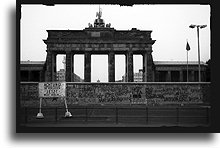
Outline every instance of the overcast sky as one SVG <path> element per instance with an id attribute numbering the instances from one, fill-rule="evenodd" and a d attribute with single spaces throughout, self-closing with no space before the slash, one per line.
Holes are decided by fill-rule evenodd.
<path id="1" fill-rule="evenodd" d="M 210 5 L 143 5 L 125 6 L 121 7 L 118 5 L 100 5 L 102 9 L 102 17 L 106 23 L 111 23 L 111 27 L 113 27 L 117 30 L 131 30 L 131 28 L 136 28 L 142 30 L 152 30 L 152 39 L 156 41 L 153 46 L 153 61 L 186 61 L 186 42 L 187 38 L 191 49 L 189 52 L 189 61 L 198 61 L 198 45 L 196 28 L 192 29 L 188 27 L 191 24 L 204 24 L 208 26 L 200 30 L 200 59 L 205 62 L 210 59 Z M 99 5 L 58 5 L 53 6 L 35 5 L 22 5 L 21 12 L 21 60 L 45 61 L 46 57 L 46 44 L 44 44 L 43 39 L 47 39 L 47 34 L 46 30 L 81 30 L 88 26 L 88 23 L 93 23 L 96 17 L 96 13 L 99 9 Z M 108 81 L 108 68 L 107 55 L 92 55 L 92 81 L 96 81 L 100 79 L 102 83 Z M 125 71 L 125 57 L 121 55 L 116 55 L 116 80 L 120 80 Z M 75 58 L 74 69 L 76 74 L 80 75 L 80 77 L 84 78 L 83 70 L 84 61 L 82 55 L 78 55 L 73 58 Z M 134 56 L 134 72 L 138 72 L 139 69 L 142 68 L 142 56 Z M 61 65 L 62 56 L 58 56 L 58 69 L 63 68 L 62 63 Z"/>

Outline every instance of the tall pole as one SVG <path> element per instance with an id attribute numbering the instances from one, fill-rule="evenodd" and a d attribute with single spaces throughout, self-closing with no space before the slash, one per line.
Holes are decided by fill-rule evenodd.
<path id="1" fill-rule="evenodd" d="M 187 51 L 187 83 L 188 81 L 188 49 Z"/>
<path id="2" fill-rule="evenodd" d="M 201 76 L 200 69 L 201 71 L 200 66 L 200 51 L 199 38 L 199 26 L 197 26 L 197 30 L 198 44 L 198 67 L 199 65 L 198 69 L 199 67 L 198 71 L 199 77 L 199 82 L 201 82 Z"/>
<path id="3" fill-rule="evenodd" d="M 199 28 L 202 28 L 200 29 L 207 27 L 207 25 L 194 25 L 192 24 L 188 27 L 193 28 L 197 27 L 197 31 L 198 45 L 198 62 L 199 68 L 198 72 L 199 76 L 199 82 L 201 82 L 201 74 L 200 70 L 201 72 L 200 65 L 200 51 L 199 38 Z"/>

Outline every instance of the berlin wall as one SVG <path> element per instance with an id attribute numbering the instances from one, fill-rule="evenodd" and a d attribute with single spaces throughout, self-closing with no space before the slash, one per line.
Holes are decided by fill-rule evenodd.
<path id="1" fill-rule="evenodd" d="M 158 82 L 129 83 L 86 83 L 66 82 L 66 91 L 67 101 L 68 105 L 92 105 L 96 104 L 103 105 L 121 105 L 125 104 L 129 105 L 138 104 L 144 104 L 148 106 L 167 105 L 178 105 L 201 104 L 209 104 L 210 100 L 210 82 L 200 82 L 202 83 L 195 82 L 191 82 L 187 83 L 183 82 L 168 82 L 164 83 Z M 20 99 L 21 107 L 27 106 L 32 107 L 39 107 L 38 88 L 38 83 L 32 82 L 20 82 Z M 58 106 L 56 107 L 64 106 L 64 99 L 60 98 L 43 98 L 43 107 Z"/>

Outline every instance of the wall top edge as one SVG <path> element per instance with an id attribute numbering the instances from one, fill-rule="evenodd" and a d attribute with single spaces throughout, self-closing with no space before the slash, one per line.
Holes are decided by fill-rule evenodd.
<path id="1" fill-rule="evenodd" d="M 120 85 L 120 84 L 124 85 L 128 84 L 129 85 L 150 84 L 162 84 L 167 85 L 171 84 L 170 85 L 174 84 L 176 85 L 181 84 L 179 85 L 184 84 L 196 85 L 201 84 L 211 84 L 211 82 L 66 82 L 66 84 L 75 84 L 90 85 L 98 85 L 96 84 L 105 85 Z M 20 84 L 36 84 L 41 83 L 43 82 L 20 82 Z M 46 81 L 45 83 L 47 83 Z M 50 83 L 49 81 L 48 83 Z"/>

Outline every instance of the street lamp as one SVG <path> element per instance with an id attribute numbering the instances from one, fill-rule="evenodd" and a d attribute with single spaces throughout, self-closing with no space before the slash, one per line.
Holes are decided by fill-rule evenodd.
<path id="1" fill-rule="evenodd" d="M 198 43 L 198 59 L 199 69 L 198 74 L 199 72 L 199 82 L 201 82 L 201 78 L 200 67 L 200 52 L 199 39 L 199 28 L 202 28 L 200 29 L 207 27 L 207 25 L 194 25 L 192 24 L 188 27 L 193 28 L 197 27 L 197 31 Z"/>

